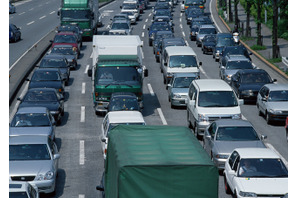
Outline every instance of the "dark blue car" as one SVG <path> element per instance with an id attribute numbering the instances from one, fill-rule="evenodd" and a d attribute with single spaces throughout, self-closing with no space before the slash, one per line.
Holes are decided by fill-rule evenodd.
<path id="1" fill-rule="evenodd" d="M 21 35 L 20 28 L 17 27 L 13 24 L 9 24 L 9 42 L 18 42 L 16 41 L 21 40 Z"/>
<path id="2" fill-rule="evenodd" d="M 152 46 L 154 38 L 154 34 L 158 31 L 171 31 L 171 26 L 166 22 L 155 22 L 148 28 L 149 34 L 149 46 Z"/>

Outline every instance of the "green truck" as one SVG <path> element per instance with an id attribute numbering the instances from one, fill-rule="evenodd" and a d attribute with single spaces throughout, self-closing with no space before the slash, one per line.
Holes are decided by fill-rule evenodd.
<path id="1" fill-rule="evenodd" d="M 103 197 L 110 198 L 138 198 L 142 197 L 149 198 L 218 198 L 218 183 L 219 179 L 218 170 L 198 141 L 192 133 L 187 127 L 175 126 L 155 126 L 119 125 L 110 131 L 105 168 L 105 172 L 101 181 L 101 185 L 96 187 L 96 189 L 102 191 Z"/>
<path id="2" fill-rule="evenodd" d="M 92 95 L 96 114 L 107 113 L 107 109 L 112 93 L 119 92 L 132 92 L 138 97 L 138 101 L 141 108 L 143 107 L 143 80 L 148 74 L 147 70 L 142 64 L 143 57 L 142 44 L 143 44 L 138 35 L 123 35 L 119 36 L 99 35 L 93 35 L 93 66 L 88 70 L 88 74 L 92 79 Z"/>
<path id="3" fill-rule="evenodd" d="M 85 37 L 92 38 L 93 34 L 97 34 L 97 27 L 101 25 L 102 25 L 101 20 L 101 16 L 99 12 L 98 1 L 99 0 L 61 0 L 61 7 L 58 13 L 60 17 L 60 25 L 65 25 L 73 23 L 77 24 L 82 30 L 83 32 L 82 36 Z"/>

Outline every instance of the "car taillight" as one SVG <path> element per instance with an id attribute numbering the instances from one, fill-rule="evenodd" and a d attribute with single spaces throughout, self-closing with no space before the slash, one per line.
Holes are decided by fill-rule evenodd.
<path id="1" fill-rule="evenodd" d="M 96 97 L 100 95 L 99 94 L 98 92 L 95 92 L 95 95 Z"/>
<path id="2" fill-rule="evenodd" d="M 157 51 L 157 55 L 159 55 L 159 51 Z"/>

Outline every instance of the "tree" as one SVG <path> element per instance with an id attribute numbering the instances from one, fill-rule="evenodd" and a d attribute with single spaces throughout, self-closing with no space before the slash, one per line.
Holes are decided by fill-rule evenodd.
<path id="1" fill-rule="evenodd" d="M 257 17 L 256 21 L 257 25 L 257 32 L 256 30 L 257 36 L 257 45 L 261 46 L 263 45 L 262 41 L 261 28 L 262 19 L 261 14 L 263 3 L 264 3 L 263 0 L 254 0 L 256 1 L 257 13 Z"/>
<path id="2" fill-rule="evenodd" d="M 239 0 L 234 0 L 234 6 L 235 20 L 235 24 L 238 28 L 239 27 L 239 23 L 238 12 L 238 6 Z"/>
<path id="3" fill-rule="evenodd" d="M 228 10 L 229 14 L 228 12 L 229 18 L 229 22 L 233 22 L 233 16 L 232 9 L 230 8 L 232 8 L 231 4 L 231 0 L 228 0 Z"/>
<path id="4" fill-rule="evenodd" d="M 250 9 L 253 3 L 253 0 L 246 0 L 246 11 L 247 15 L 246 22 L 246 37 L 247 37 L 251 36 L 250 27 L 250 21 L 251 9 Z"/>
<path id="5" fill-rule="evenodd" d="M 272 40 L 272 50 L 273 50 L 272 52 L 273 58 L 278 58 L 279 54 L 278 43 L 278 5 L 277 0 L 273 0 L 273 23 Z"/>

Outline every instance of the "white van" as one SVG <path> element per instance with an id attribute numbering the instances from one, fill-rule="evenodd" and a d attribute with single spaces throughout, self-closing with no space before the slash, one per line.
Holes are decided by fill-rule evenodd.
<path id="1" fill-rule="evenodd" d="M 188 96 L 186 100 L 187 108 L 187 120 L 189 128 L 194 128 L 194 132 L 197 137 L 204 135 L 204 131 L 207 126 L 213 121 L 220 119 L 241 119 L 241 111 L 240 107 L 243 103 L 243 99 L 238 99 L 232 88 L 224 81 L 220 79 L 199 79 L 197 80 L 193 80 L 189 88 Z"/>
<path id="2" fill-rule="evenodd" d="M 200 72 L 199 68 L 202 64 L 203 63 L 198 61 L 196 53 L 195 53 L 191 47 L 187 46 L 169 46 L 165 48 L 165 51 L 162 58 L 161 65 L 161 72 L 163 72 L 163 80 L 164 84 L 168 84 L 168 83 L 173 76 L 174 73 L 195 73 L 198 79 L 199 77 L 200 79 Z"/>

